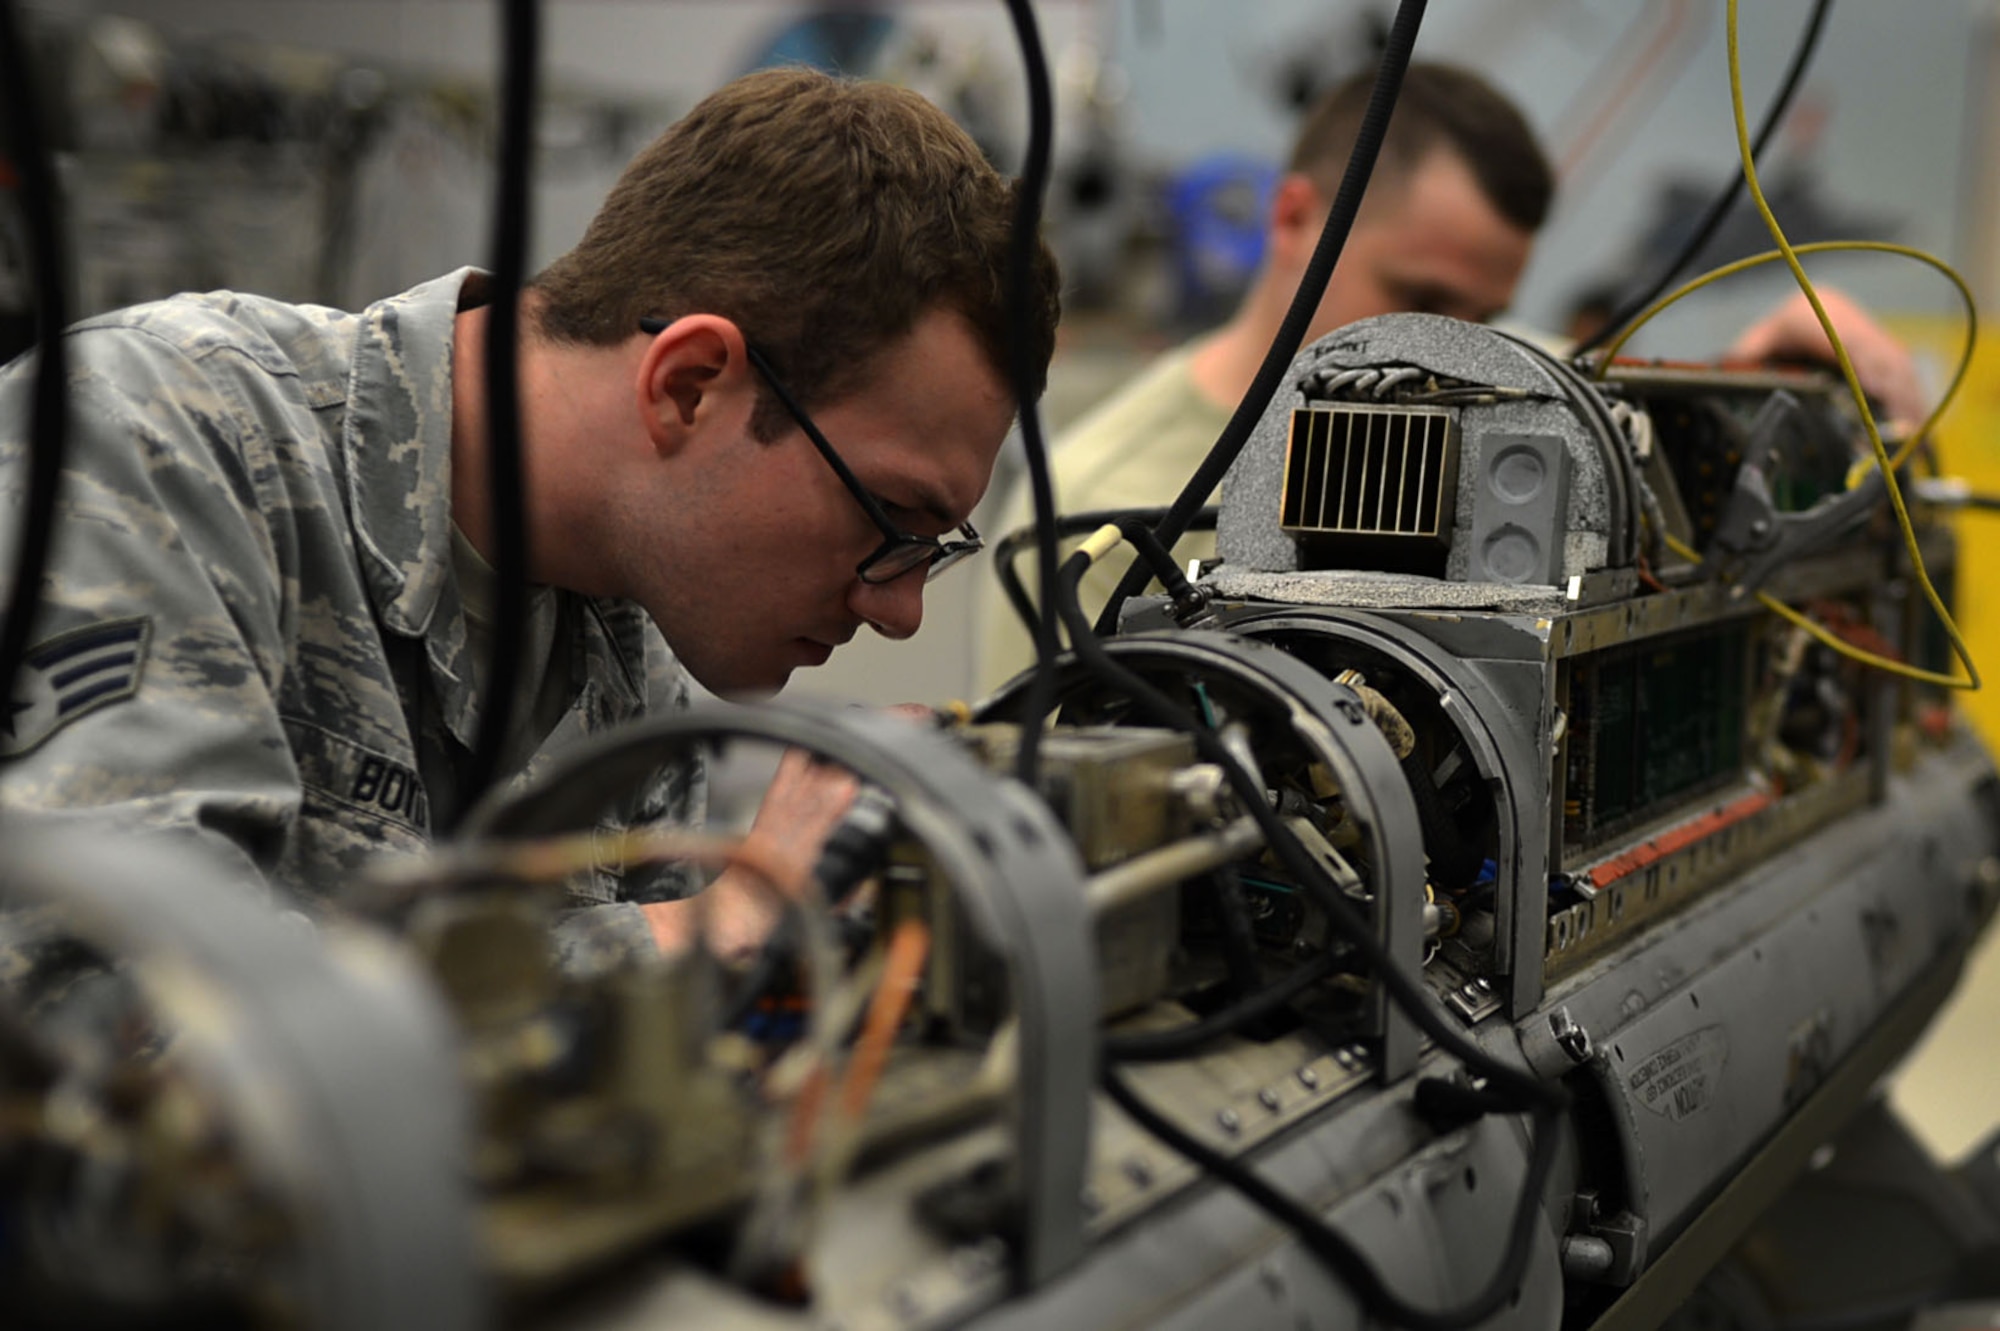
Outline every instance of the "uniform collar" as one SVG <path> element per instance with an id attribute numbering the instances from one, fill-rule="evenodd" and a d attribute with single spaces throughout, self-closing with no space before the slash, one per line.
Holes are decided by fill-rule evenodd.
<path id="1" fill-rule="evenodd" d="M 462 745 L 473 745 L 478 719 L 464 610 L 452 559 L 451 466 L 452 353 L 456 315 L 485 301 L 488 276 L 478 269 L 464 268 L 367 307 L 357 331 L 341 445 L 355 543 L 376 617 L 389 632 L 422 638 L 441 720 Z M 584 687 L 573 728 L 592 734 L 645 712 L 649 691 L 648 621 L 636 605 L 577 597 L 585 609 L 582 630 L 572 641 L 571 678 Z M 676 702 L 684 707 L 685 686 L 675 666 Z"/>
<path id="2" fill-rule="evenodd" d="M 378 621 L 390 632 L 423 639 L 446 726 L 463 742 L 469 743 L 477 725 L 463 614 L 451 562 L 451 472 L 452 354 L 456 314 L 483 301 L 486 274 L 465 268 L 366 307 L 356 335 L 341 444 L 355 546 Z"/>

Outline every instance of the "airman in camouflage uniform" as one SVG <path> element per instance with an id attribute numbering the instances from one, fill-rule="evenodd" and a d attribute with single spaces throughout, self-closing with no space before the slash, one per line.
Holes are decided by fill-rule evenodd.
<path id="1" fill-rule="evenodd" d="M 451 356 L 454 317 L 482 280 L 466 269 L 351 314 L 229 293 L 185 296 L 92 319 L 70 331 L 72 437 L 47 596 L 28 663 L 0 722 L 0 800 L 7 807 L 174 829 L 205 845 L 222 868 L 247 869 L 303 904 L 335 890 L 377 852 L 418 850 L 460 802 L 459 779 L 482 707 L 453 558 L 450 482 Z M 687 700 L 688 680 L 647 615 L 631 603 L 555 593 L 574 698 L 541 750 Z M 700 773 L 679 771 L 627 813 L 681 819 L 699 811 Z M 0 376 L 0 420 L 24 421 L 31 374 L 25 360 Z M 19 439 L 0 443 L 9 489 L 25 476 Z"/>
<path id="2" fill-rule="evenodd" d="M 542 618 L 507 767 L 533 773 L 542 753 L 686 699 L 691 678 L 718 693 L 771 691 L 866 626 L 902 638 L 920 622 L 924 570 L 979 499 L 1014 407 L 1004 371 L 1016 333 L 1045 366 L 1058 313 L 1053 260 L 1040 253 L 1034 318 L 1012 330 L 1003 294 L 1015 195 L 964 133 L 915 93 L 793 70 L 753 74 L 716 93 L 633 160 L 579 244 L 535 278 L 524 298 L 521 356 L 529 518 Z M 484 530 L 481 275 L 465 270 L 351 314 L 226 293 L 183 297 L 90 320 L 69 333 L 73 435 L 46 598 L 23 676 L 0 706 L 0 806 L 58 821 L 162 827 L 204 850 L 220 872 L 255 879 L 308 907 L 340 889 L 374 855 L 420 849 L 466 800 L 462 767 L 482 709 L 472 561 L 504 537 Z M 669 899 L 680 885 L 597 874 L 584 891 L 627 941 L 679 943 L 693 914 Z M 757 823 L 806 865 L 847 798 L 774 789 Z M 22 489 L 29 373 L 19 364 L 0 376 L 0 497 Z M 698 817 L 703 775 L 687 766 L 632 794 L 610 822 Z M 768 926 L 768 896 L 725 870 L 711 895 L 710 925 L 741 924 L 736 943 Z M 888 550 L 908 577 L 863 575 Z M 840 449 L 807 438 L 807 407 Z"/>

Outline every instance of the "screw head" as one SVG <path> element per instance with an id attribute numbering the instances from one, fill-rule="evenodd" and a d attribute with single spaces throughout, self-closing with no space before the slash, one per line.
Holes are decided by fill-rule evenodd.
<path id="1" fill-rule="evenodd" d="M 1306 1089 L 1316 1089 L 1319 1083 L 1319 1077 L 1317 1071 L 1309 1066 L 1298 1068 L 1297 1075 L 1298 1080 Z"/>
<path id="2" fill-rule="evenodd" d="M 1551 1033 L 1557 1046 L 1573 1061 L 1580 1063 L 1588 1060 L 1592 1051 L 1592 1044 L 1587 1030 L 1575 1021 L 1566 1007 L 1557 1009 L 1550 1017 Z"/>
<path id="3" fill-rule="evenodd" d="M 1259 1103 L 1266 1109 L 1272 1112 L 1278 1111 L 1280 1107 L 1280 1098 L 1275 1090 L 1267 1087 L 1262 1089 L 1258 1093 Z"/>
<path id="4" fill-rule="evenodd" d="M 1241 1127 L 1241 1120 L 1234 1109 L 1224 1108 L 1217 1113 L 1217 1121 L 1222 1130 L 1232 1136 L 1239 1134 Z"/>

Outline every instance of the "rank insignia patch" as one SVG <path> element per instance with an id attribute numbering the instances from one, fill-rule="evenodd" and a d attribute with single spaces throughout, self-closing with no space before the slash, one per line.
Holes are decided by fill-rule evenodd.
<path id="1" fill-rule="evenodd" d="M 25 657 L 11 696 L 0 708 L 0 755 L 11 756 L 31 751 L 72 720 L 135 694 L 140 680 L 150 634 L 150 619 L 140 617 L 107 622 L 68 632 L 32 648 Z"/>

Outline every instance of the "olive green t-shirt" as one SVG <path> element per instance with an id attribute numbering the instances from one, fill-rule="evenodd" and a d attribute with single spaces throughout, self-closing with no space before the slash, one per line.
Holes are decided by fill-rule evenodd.
<path id="1" fill-rule="evenodd" d="M 1163 356 L 1064 432 L 1053 452 L 1053 477 L 1057 508 L 1063 513 L 1170 505 L 1218 438 L 1232 413 L 1201 395 L 1190 374 L 1191 343 Z M 979 614 L 980 690 L 988 692 L 1033 662 L 1031 636 L 995 581 L 986 582 Z M 1121 546 L 1093 567 L 1081 583 L 1081 602 L 1094 620 L 1132 560 L 1128 549 Z M 996 531 L 999 537 L 1032 523 L 1032 503 L 1025 477 L 1014 486 Z M 1214 555 L 1213 533 L 1192 533 L 1175 547 L 1180 562 Z M 1038 573 L 1031 550 L 1017 561 L 1018 576 L 1034 596 Z"/>

